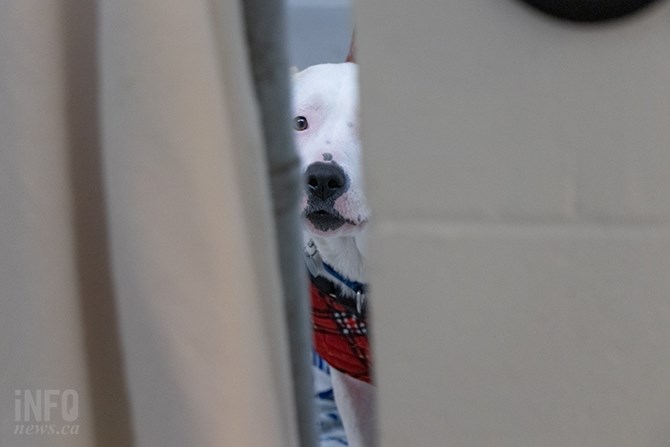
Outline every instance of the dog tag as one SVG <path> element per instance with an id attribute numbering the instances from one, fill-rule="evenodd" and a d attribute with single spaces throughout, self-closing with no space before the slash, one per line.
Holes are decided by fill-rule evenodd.
<path id="1" fill-rule="evenodd" d="M 361 314 L 363 310 L 363 306 L 365 301 L 365 296 L 366 295 L 359 291 L 357 292 L 356 293 L 356 309 L 359 314 Z"/>
<path id="2" fill-rule="evenodd" d="M 309 271 L 311 275 L 315 277 L 320 275 L 323 269 L 322 265 L 322 261 L 320 256 L 313 241 L 311 239 L 308 243 L 305 248 L 305 262 Z"/>

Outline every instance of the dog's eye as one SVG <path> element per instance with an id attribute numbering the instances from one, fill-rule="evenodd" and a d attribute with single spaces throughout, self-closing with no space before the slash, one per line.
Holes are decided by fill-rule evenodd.
<path id="1" fill-rule="evenodd" d="M 303 131 L 307 129 L 308 127 L 308 123 L 307 119 L 303 116 L 296 116 L 293 121 L 293 126 L 295 130 L 299 131 Z"/>

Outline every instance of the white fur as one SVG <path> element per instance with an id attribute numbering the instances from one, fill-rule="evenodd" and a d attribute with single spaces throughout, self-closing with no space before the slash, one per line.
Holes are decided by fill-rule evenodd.
<path id="1" fill-rule="evenodd" d="M 296 145 L 301 156 L 303 172 L 313 163 L 324 161 L 324 153 L 332 154 L 332 161 L 342 167 L 350 181 L 348 190 L 335 200 L 334 208 L 349 222 L 334 230 L 322 231 L 316 228 L 308 220 L 304 219 L 306 238 L 314 241 L 323 259 L 345 277 L 358 282 L 365 282 L 365 261 L 363 253 L 364 231 L 371 214 L 365 200 L 361 175 L 361 146 L 359 130 L 359 107 L 357 81 L 357 65 L 352 63 L 316 65 L 294 75 L 294 88 L 293 107 L 294 115 L 307 117 L 309 127 L 302 131 L 295 131 Z M 332 377 L 336 401 L 341 414 L 349 442 L 351 447 L 371 447 L 374 443 L 374 388 L 369 384 L 335 371 Z M 307 201 L 304 193 L 301 207 L 305 208 Z"/>

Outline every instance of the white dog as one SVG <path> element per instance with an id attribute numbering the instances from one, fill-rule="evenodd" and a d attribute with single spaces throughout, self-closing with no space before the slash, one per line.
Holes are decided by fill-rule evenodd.
<path id="1" fill-rule="evenodd" d="M 301 205 L 307 243 L 306 258 L 311 275 L 314 338 L 317 351 L 331 365 L 334 394 L 351 447 L 368 447 L 374 445 L 374 388 L 371 384 L 369 347 L 367 339 L 366 296 L 362 239 L 370 214 L 362 188 L 361 153 L 357 80 L 357 65 L 353 63 L 316 65 L 294 75 L 294 96 L 293 100 L 295 139 L 301 157 L 304 176 L 304 192 Z"/>

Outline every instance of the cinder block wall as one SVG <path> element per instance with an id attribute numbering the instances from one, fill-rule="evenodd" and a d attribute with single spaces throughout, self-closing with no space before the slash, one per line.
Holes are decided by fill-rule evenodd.
<path id="1" fill-rule="evenodd" d="M 670 1 L 628 20 L 607 25 L 577 26 L 548 19 L 514 1 L 487 0 L 449 1 L 366 0 L 357 5 L 357 30 L 361 71 L 366 177 L 375 215 L 371 241 L 371 271 L 380 408 L 381 446 L 534 447 L 651 447 L 670 445 L 670 26 Z"/>

